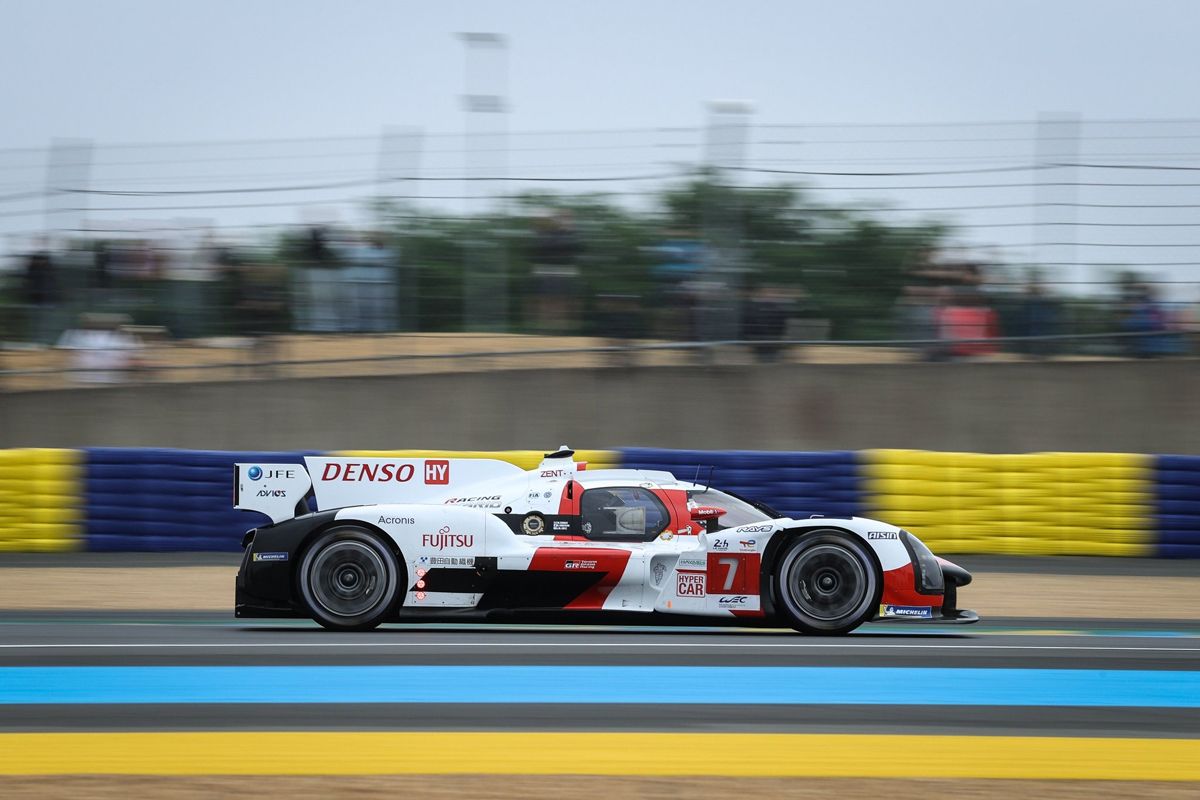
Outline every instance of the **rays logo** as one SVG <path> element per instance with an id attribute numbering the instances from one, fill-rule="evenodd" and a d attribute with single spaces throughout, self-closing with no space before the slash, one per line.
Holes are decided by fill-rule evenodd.
<path id="1" fill-rule="evenodd" d="M 252 466 L 247 470 L 247 476 L 250 480 L 255 481 L 259 480 L 263 475 L 263 470 L 258 465 Z"/>

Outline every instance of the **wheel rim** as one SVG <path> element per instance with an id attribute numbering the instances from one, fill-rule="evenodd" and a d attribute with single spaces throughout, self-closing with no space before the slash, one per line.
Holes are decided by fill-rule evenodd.
<path id="1" fill-rule="evenodd" d="M 800 551 L 790 565 L 786 581 L 789 597 L 804 615 L 825 622 L 837 621 L 853 615 L 861 607 L 869 582 L 864 564 L 851 552 L 837 545 L 817 545 Z"/>
<path id="2" fill-rule="evenodd" d="M 313 598 L 326 612 L 337 617 L 350 618 L 361 616 L 371 611 L 386 599 L 388 569 L 383 557 L 376 549 L 363 542 L 350 540 L 335 542 L 323 548 L 313 560 L 309 574 L 309 586 Z"/>

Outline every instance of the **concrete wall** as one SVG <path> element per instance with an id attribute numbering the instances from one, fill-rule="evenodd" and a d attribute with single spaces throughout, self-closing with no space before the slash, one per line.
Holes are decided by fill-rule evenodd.
<path id="1" fill-rule="evenodd" d="M 493 449 L 553 447 L 565 442 L 577 447 L 641 446 L 791 450 L 890 448 L 1008 452 L 1057 450 L 1200 454 L 1200 361 L 1180 360 L 1159 362 L 989 363 L 538 370 L 363 378 L 298 379 L 228 383 L 139 385 L 59 391 L 0 393 L 0 447 L 161 446 L 212 449 L 286 449 L 401 448 Z"/>

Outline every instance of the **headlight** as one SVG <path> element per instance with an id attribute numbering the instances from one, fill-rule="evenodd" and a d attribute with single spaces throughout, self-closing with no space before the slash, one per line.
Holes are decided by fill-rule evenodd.
<path id="1" fill-rule="evenodd" d="M 916 575 L 916 587 L 919 592 L 926 594 L 944 594 L 944 579 L 940 565 L 928 547 L 915 536 L 906 531 L 902 531 L 902 536 L 912 558 Z"/>

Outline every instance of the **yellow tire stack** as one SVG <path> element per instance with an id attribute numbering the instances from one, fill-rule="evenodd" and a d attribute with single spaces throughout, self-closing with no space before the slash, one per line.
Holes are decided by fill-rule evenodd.
<path id="1" fill-rule="evenodd" d="M 967 552 L 1022 555 L 1090 555 L 1139 556 L 1152 554 L 1153 508 L 1153 459 L 1145 455 L 1105 453 L 1044 453 L 1004 455 L 903 450 L 875 450 L 862 452 L 864 503 L 869 515 L 912 530 L 938 553 Z"/>
<path id="2" fill-rule="evenodd" d="M 84 455 L 81 451 L 62 449 L 0 449 L 0 551 L 50 552 L 76 549 L 82 545 L 82 483 Z"/>

